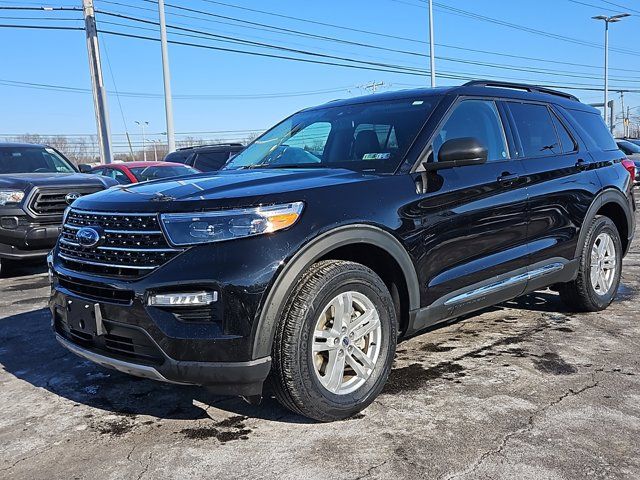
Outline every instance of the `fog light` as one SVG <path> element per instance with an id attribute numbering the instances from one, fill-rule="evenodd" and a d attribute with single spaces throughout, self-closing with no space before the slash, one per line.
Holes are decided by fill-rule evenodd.
<path id="1" fill-rule="evenodd" d="M 175 293 L 171 293 L 155 294 L 150 296 L 148 301 L 149 305 L 158 306 L 172 306 L 176 307 L 183 306 L 187 307 L 192 306 L 204 306 L 209 305 L 217 301 L 218 296 L 218 292 L 203 292 Z"/>
<path id="2" fill-rule="evenodd" d="M 17 229 L 19 225 L 19 219 L 16 217 L 3 217 L 1 218 L 0 219 L 0 226 L 3 228 L 13 230 Z"/>

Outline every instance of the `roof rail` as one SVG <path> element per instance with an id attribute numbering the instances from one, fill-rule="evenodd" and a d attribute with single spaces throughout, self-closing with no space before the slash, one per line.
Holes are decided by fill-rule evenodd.
<path id="1" fill-rule="evenodd" d="M 176 150 L 186 150 L 198 148 L 217 147 L 241 147 L 245 146 L 241 143 L 237 142 L 233 142 L 231 143 L 224 143 L 204 144 L 194 145 L 185 147 L 181 147 Z"/>
<path id="2" fill-rule="evenodd" d="M 507 88 L 523 90 L 534 93 L 540 93 L 554 95 L 572 100 L 579 101 L 577 97 L 571 94 L 556 90 L 541 86 L 519 83 L 488 80 L 474 80 L 466 83 L 462 86 L 481 86 L 490 87 Z"/>

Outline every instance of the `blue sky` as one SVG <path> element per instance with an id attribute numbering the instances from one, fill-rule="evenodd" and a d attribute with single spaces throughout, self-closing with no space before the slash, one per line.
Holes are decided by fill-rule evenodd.
<path id="1" fill-rule="evenodd" d="M 362 94 L 360 85 L 379 80 L 394 89 L 428 85 L 429 77 L 301 63 L 170 44 L 176 132 L 181 133 L 263 129 L 296 110 L 336 98 Z M 88 134 L 96 132 L 91 94 L 10 86 L 6 81 L 27 82 L 90 89 L 85 40 L 83 31 L 49 31 L 0 28 L 0 135 L 20 133 L 61 134 Z M 458 60 L 437 60 L 437 70 L 477 77 L 490 76 L 541 83 L 601 85 L 603 50 L 465 16 L 437 6 L 435 12 L 437 45 L 436 55 Z M 321 2 L 236 0 L 225 0 L 233 5 L 388 35 L 373 35 L 282 18 L 200 0 L 187 1 L 173 0 L 169 4 L 259 23 L 386 48 L 428 54 L 428 32 L 427 11 L 420 0 L 325 0 Z M 148 99 L 120 95 L 121 113 L 115 93 L 108 96 L 113 134 L 139 133 L 135 120 L 149 121 L 151 134 L 165 131 L 159 42 L 102 35 L 101 40 L 105 84 L 109 91 L 158 94 Z M 441 0 L 435 3 L 597 45 L 603 42 L 603 24 L 590 19 L 594 14 L 615 14 L 625 10 L 611 3 L 634 8 L 631 0 L 603 1 L 540 0 L 536 2 L 513 2 L 489 0 Z M 250 41 L 263 42 L 339 56 L 417 68 L 428 68 L 428 58 L 270 31 L 262 27 L 167 7 L 167 23 Z M 613 86 L 640 88 L 640 58 L 637 38 L 640 16 L 636 15 L 612 26 L 610 63 Z M 96 0 L 96 8 L 104 11 L 157 20 L 154 4 L 143 0 Z M 98 14 L 99 29 L 157 37 L 156 26 Z M 2 10 L 0 17 L 61 18 L 81 18 L 80 12 L 35 12 Z M 287 55 L 278 51 L 228 44 L 205 39 L 170 35 L 172 39 L 216 46 Z M 81 21 L 4 19 L 0 23 L 81 26 Z M 600 92 L 574 91 L 584 102 L 601 101 Z M 504 64 L 516 70 L 503 70 L 458 61 Z M 36 0 L 2 1 L 0 5 L 43 5 Z M 625 101 L 634 108 L 640 105 L 640 94 L 626 94 Z M 193 133 L 195 137 L 213 138 L 237 134 Z M 77 6 L 81 1 L 62 0 L 49 6 Z M 265 99 L 262 95 L 300 93 L 300 95 Z M 509 57 L 463 50 L 467 48 L 502 53 Z M 152 30 L 140 30 L 105 23 L 117 22 Z M 458 84 L 462 80 L 438 79 L 439 85 Z M 543 59 L 562 63 L 540 62 L 518 56 Z M 534 74 L 531 68 L 550 70 Z M 404 37 L 413 41 L 389 38 L 388 36 Z"/>

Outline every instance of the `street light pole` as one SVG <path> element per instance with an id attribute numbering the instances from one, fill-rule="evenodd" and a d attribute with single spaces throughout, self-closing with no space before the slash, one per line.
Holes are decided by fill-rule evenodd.
<path id="1" fill-rule="evenodd" d="M 592 19 L 605 21 L 604 56 L 604 116 L 605 122 L 607 122 L 608 96 L 608 61 L 609 63 L 608 52 L 609 24 L 618 22 L 623 18 L 630 16 L 628 13 L 618 14 L 619 15 L 609 16 L 601 15 L 592 17 Z M 610 120 L 610 129 L 613 133 L 614 128 L 614 124 Z"/>
<path id="2" fill-rule="evenodd" d="M 135 121 L 135 123 L 139 125 L 141 127 L 142 133 L 142 139 L 143 155 L 143 159 L 146 163 L 147 160 L 146 149 L 146 144 L 145 127 L 149 125 L 149 121 L 145 121 L 139 122 L 141 121 Z"/>
<path id="3" fill-rule="evenodd" d="M 173 152 L 176 148 L 175 141 L 175 134 L 173 120 L 173 112 L 171 87 L 169 61 L 167 41 L 166 23 L 164 5 L 164 0 L 158 0 L 158 5 L 160 29 L 162 59 L 166 117 L 166 122 L 169 152 Z"/>
<path id="4" fill-rule="evenodd" d="M 429 14 L 429 30 L 430 42 L 430 66 L 431 86 L 433 89 L 436 85 L 435 59 L 434 29 L 433 10 L 433 4 L 432 0 L 429 0 L 428 4 Z"/>

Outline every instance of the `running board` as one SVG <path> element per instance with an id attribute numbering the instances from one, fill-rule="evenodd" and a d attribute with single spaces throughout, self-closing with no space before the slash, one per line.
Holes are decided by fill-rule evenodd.
<path id="1" fill-rule="evenodd" d="M 443 305 L 448 306 L 464 302 L 485 296 L 489 294 L 494 293 L 503 289 L 557 272 L 565 268 L 563 263 L 558 262 L 543 266 L 532 271 L 514 276 L 476 289 L 468 292 L 457 295 L 445 301 Z"/>

